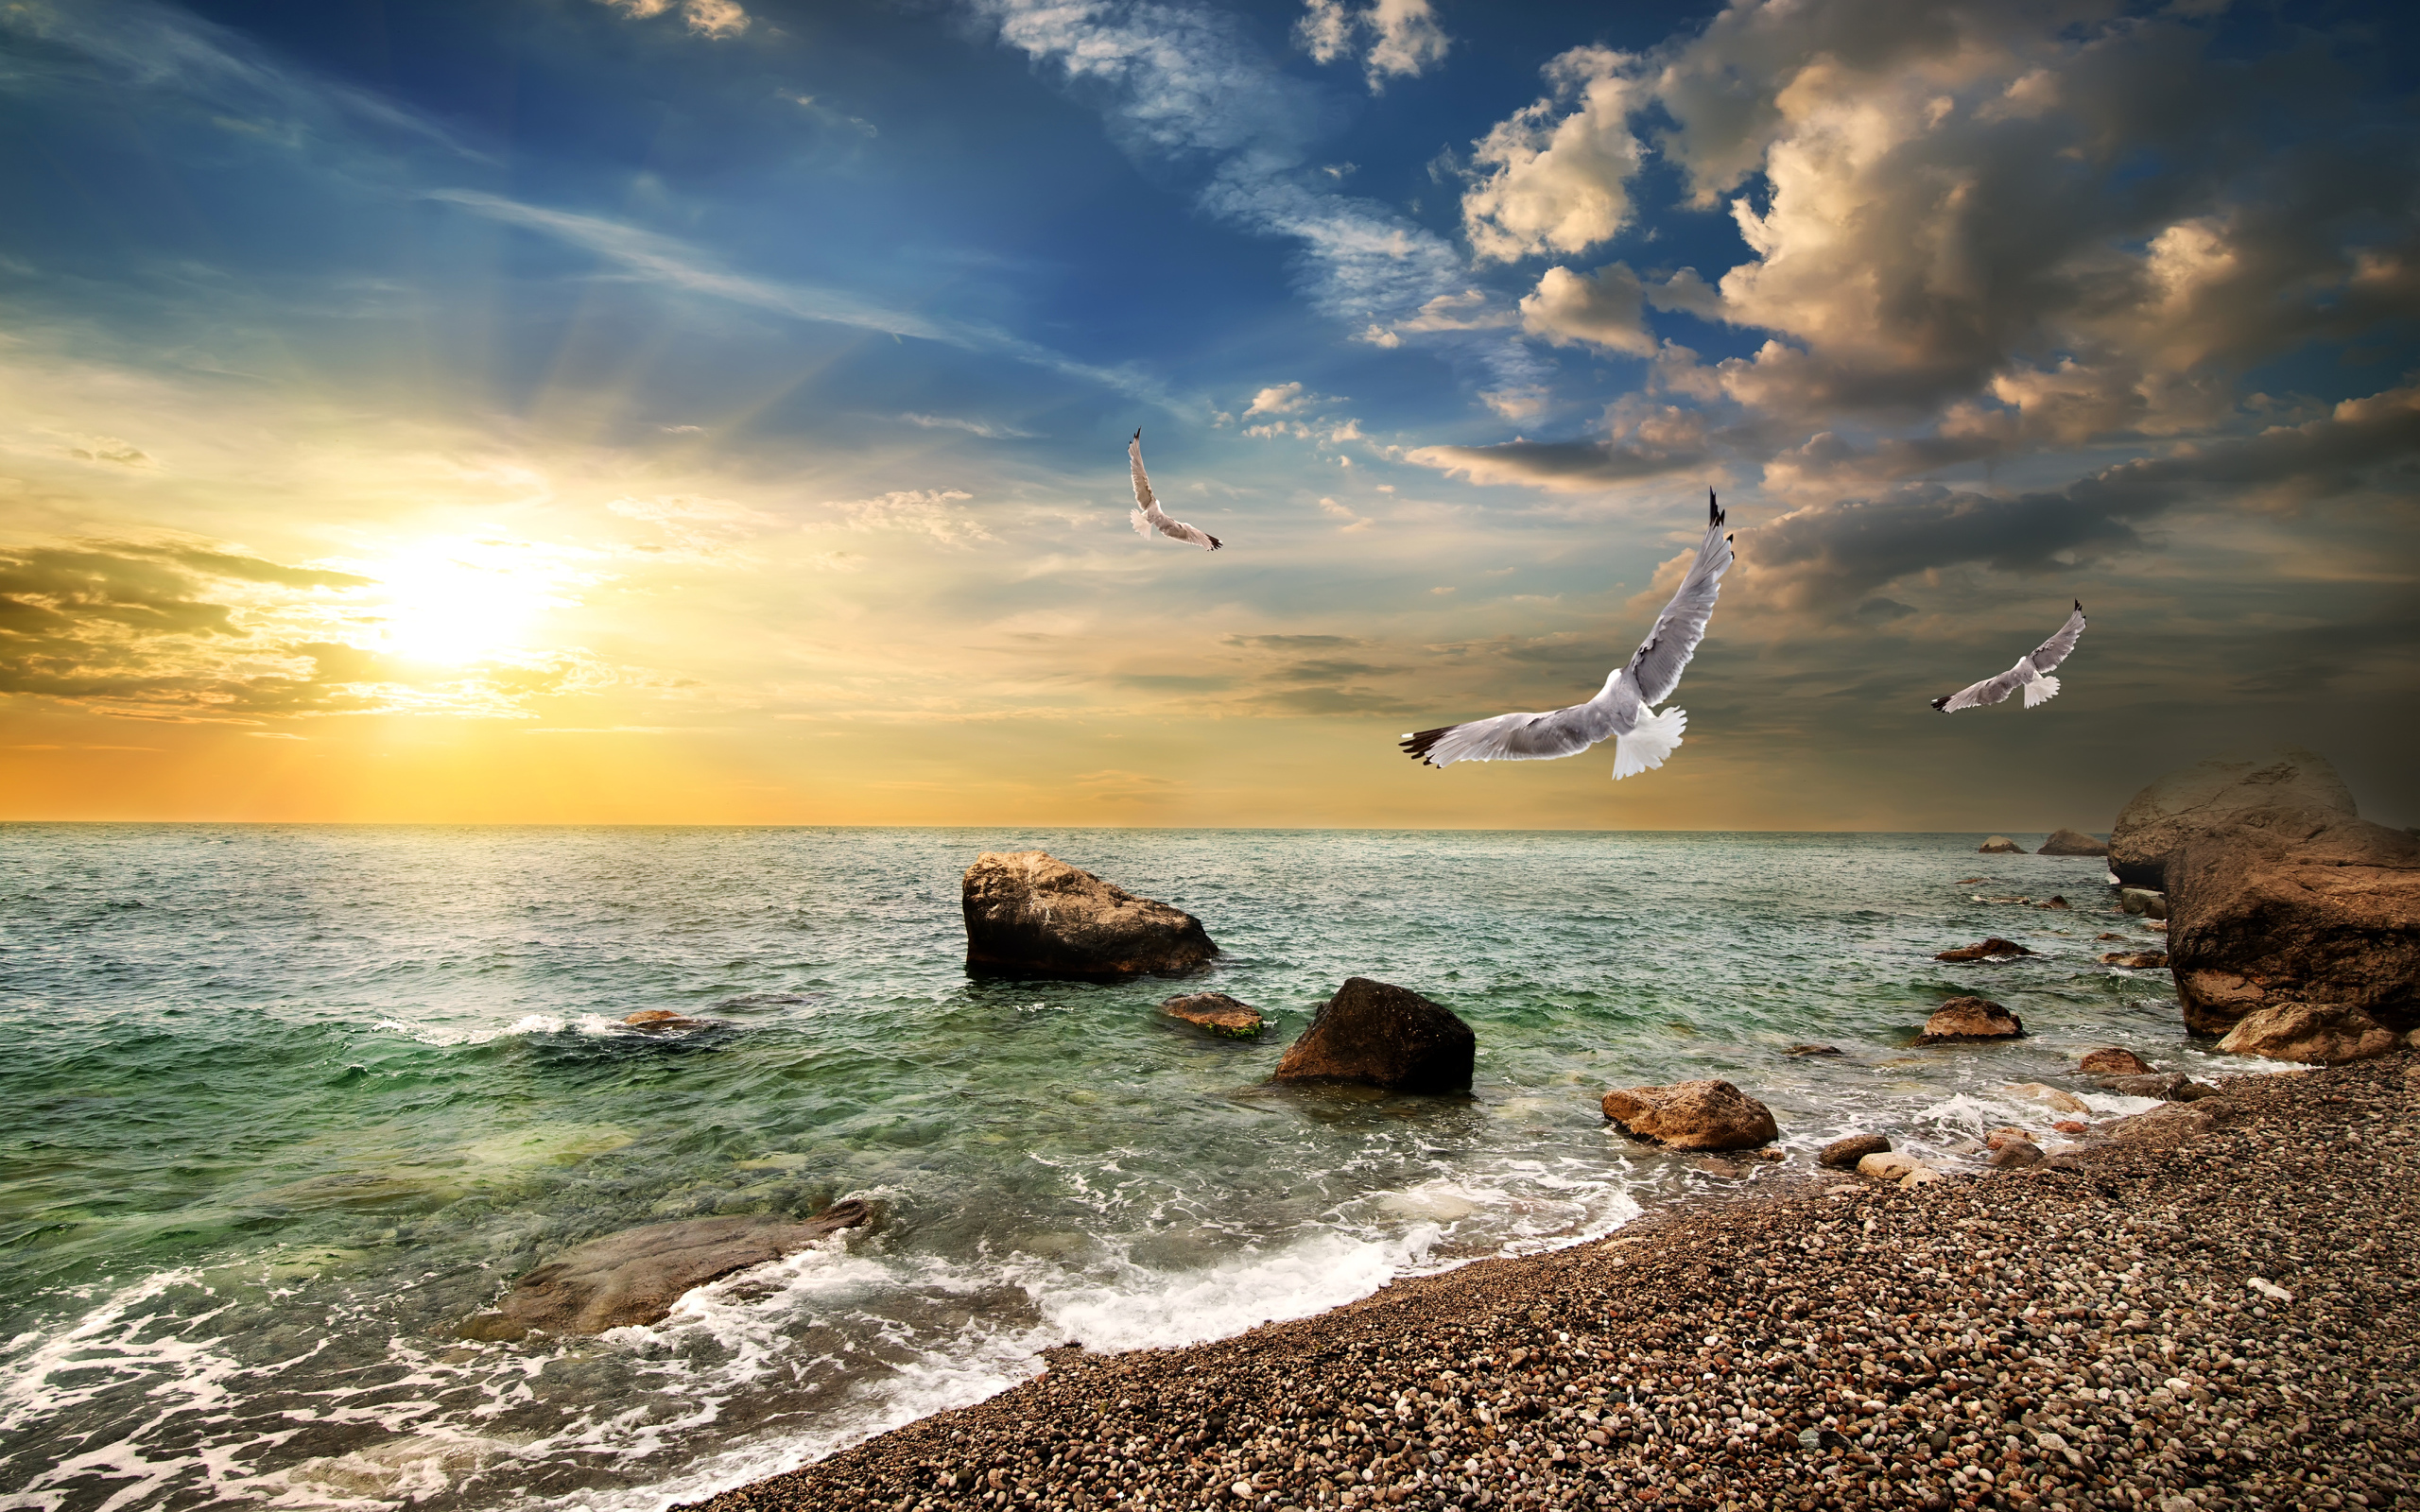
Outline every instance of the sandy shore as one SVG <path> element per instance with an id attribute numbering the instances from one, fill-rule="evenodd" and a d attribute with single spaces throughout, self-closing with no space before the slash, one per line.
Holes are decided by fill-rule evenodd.
<path id="1" fill-rule="evenodd" d="M 2408 1053 L 2325 1071 L 2230 1078 L 2223 1096 L 2104 1125 L 2047 1165 L 1899 1190 L 1828 1172 L 1757 1183 L 1750 1195 L 1645 1219 L 1607 1242 L 1398 1283 L 1357 1304 L 1200 1348 L 1108 1356 L 1063 1350 L 1046 1375 L 981 1404 L 922 1420 L 811 1467 L 715 1498 L 716 1512 L 841 1507 L 1561 1506 L 2131 1508 L 2420 1506 L 2420 1059 Z"/>

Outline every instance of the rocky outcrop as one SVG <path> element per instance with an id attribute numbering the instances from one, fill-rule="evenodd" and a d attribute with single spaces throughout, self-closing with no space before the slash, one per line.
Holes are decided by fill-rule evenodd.
<path id="1" fill-rule="evenodd" d="M 1890 1139 L 1880 1135 L 1868 1134 L 1848 1136 L 1826 1144 L 1818 1155 L 1818 1166 L 1835 1169 L 1855 1169 L 1861 1160 L 1870 1155 L 1889 1153 L 1892 1148 Z"/>
<path id="2" fill-rule="evenodd" d="M 1991 836 L 1978 848 L 1979 852 L 1996 854 L 2014 854 L 2023 853 L 2023 849 L 2006 835 L 1995 835 Z"/>
<path id="3" fill-rule="evenodd" d="M 2120 904 L 2125 913 L 2165 921 L 2169 917 L 2169 904 L 2165 894 L 2157 890 L 2136 887 L 2125 887 L 2120 890 Z"/>
<path id="4" fill-rule="evenodd" d="M 2052 833 L 2035 853 L 2040 855 L 2090 857 L 2108 855 L 2111 851 L 2108 844 L 2090 835 L 2071 829 L 2062 828 Z"/>
<path id="5" fill-rule="evenodd" d="M 2420 836 L 2360 819 L 2301 808 L 2246 811 L 2234 830 L 2190 839 L 2168 859 L 2170 966 L 2187 1026 L 2204 1033 L 2224 1033 L 2248 1015 L 2288 1004 L 2353 1008 L 2394 1030 L 2420 1028 Z"/>
<path id="6" fill-rule="evenodd" d="M 1604 1116 L 1633 1135 L 1684 1150 L 1721 1150 L 1755 1148 L 1778 1138 L 1778 1127 L 1769 1108 L 1725 1080 L 1701 1079 L 1668 1085 L 1615 1090 L 1604 1094 L 1601 1104 Z"/>
<path id="7" fill-rule="evenodd" d="M 2103 1076 L 2101 1084 L 2106 1090 L 2124 1095 L 2152 1098 L 2163 1101 L 2191 1100 L 2188 1091 L 2195 1085 L 2182 1073 L 2149 1073 Z"/>
<path id="8" fill-rule="evenodd" d="M 1355 976 L 1344 983 L 1301 1036 L 1286 1051 L 1272 1076 L 1278 1082 L 1336 1081 L 1373 1085 L 1392 1091 L 1431 1093 L 1467 1091 L 1472 1083 L 1476 1039 L 1470 1026 L 1448 1009 L 1407 988 Z"/>
<path id="9" fill-rule="evenodd" d="M 666 1317 L 679 1297 L 691 1289 L 794 1253 L 841 1229 L 865 1225 L 873 1216 L 866 1203 L 853 1199 L 834 1204 L 808 1221 L 764 1215 L 726 1217 L 660 1224 L 611 1235 L 576 1247 L 522 1276 L 494 1311 L 475 1314 L 458 1326 L 461 1336 L 485 1340 L 515 1340 L 534 1332 L 592 1334 L 621 1326 L 652 1324 Z"/>
<path id="10" fill-rule="evenodd" d="M 2335 1064 L 2386 1054 L 2402 1047 L 2402 1037 L 2356 1007 L 2289 1003 L 2246 1015 L 2219 1043 L 2222 1052 L 2307 1063 Z"/>
<path id="11" fill-rule="evenodd" d="M 2033 954 L 2028 948 L 2014 942 L 1993 936 L 1976 944 L 1937 953 L 1935 959 L 1946 962 L 1967 962 L 1990 959 L 2008 959 Z"/>
<path id="12" fill-rule="evenodd" d="M 969 969 L 1011 974 L 1117 980 L 1146 973 L 1174 974 L 1199 967 L 1219 953 L 1196 918 L 1163 902 L 1137 896 L 1037 850 L 1011 853 L 983 852 L 963 875 L 962 899 Z"/>
<path id="13" fill-rule="evenodd" d="M 1256 1008 L 1222 993 L 1212 992 L 1181 996 L 1167 1000 L 1160 1005 L 1163 1013 L 1223 1038 L 1249 1039 L 1257 1037 L 1267 1025 Z"/>
<path id="14" fill-rule="evenodd" d="M 2021 1169 L 2040 1163 L 2044 1158 L 2044 1151 L 2029 1140 L 2018 1139 L 2007 1141 L 1992 1151 L 1985 1163 L 1996 1169 Z"/>
<path id="15" fill-rule="evenodd" d="M 2083 1074 L 2100 1075 L 2138 1075 L 2152 1073 L 2153 1068 L 2135 1054 L 2120 1047 L 2104 1047 L 2088 1053 L 2080 1060 L 2079 1071 Z"/>
<path id="16" fill-rule="evenodd" d="M 2351 793 L 2325 757 L 2298 747 L 2284 747 L 2251 758 L 2218 757 L 2164 775 L 2135 795 L 2118 816 L 2108 850 L 2110 869 L 2126 886 L 2164 889 L 2164 871 L 2170 855 L 2189 840 L 2236 828 L 2243 815 L 2257 810 L 2290 810 L 2323 817 L 2352 818 L 2358 812 Z"/>
<path id="17" fill-rule="evenodd" d="M 1929 1018 L 1916 1041 L 1919 1045 L 2017 1038 L 2025 1034 L 2020 1019 L 2000 1005 L 1979 997 L 1962 996 L 1947 1000 Z"/>

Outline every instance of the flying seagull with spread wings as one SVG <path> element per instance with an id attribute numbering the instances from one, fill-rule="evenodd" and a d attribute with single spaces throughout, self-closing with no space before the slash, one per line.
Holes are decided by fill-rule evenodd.
<path id="1" fill-rule="evenodd" d="M 1931 707 L 1945 713 L 2001 702 L 2021 687 L 2023 691 L 2023 706 L 2030 709 L 2057 696 L 2061 689 L 2060 679 L 2047 675 L 2071 654 L 2086 626 L 2086 618 L 2078 600 L 2064 626 L 2045 643 L 2020 659 L 2010 670 L 1945 697 L 1931 699 Z"/>
<path id="2" fill-rule="evenodd" d="M 1709 524 L 1692 564 L 1649 636 L 1629 662 L 1609 674 L 1601 690 L 1591 700 L 1547 713 L 1512 713 L 1482 720 L 1405 734 L 1401 748 L 1426 765 L 1442 767 L 1460 760 L 1547 760 L 1575 754 L 1611 736 L 1616 739 L 1615 781 L 1659 766 L 1682 742 L 1687 715 L 1680 709 L 1655 713 L 1652 706 L 1670 696 L 1703 633 L 1715 606 L 1721 576 L 1734 560 L 1731 538 L 1723 530 L 1725 516 L 1709 489 Z"/>
<path id="3" fill-rule="evenodd" d="M 1161 510 L 1151 489 L 1140 453 L 1138 428 L 1130 443 L 1130 460 L 1132 485 L 1137 506 L 1129 515 L 1136 533 L 1148 538 L 1154 529 L 1173 539 L 1216 551 L 1222 545 L 1219 539 L 1188 524 L 1174 520 Z"/>

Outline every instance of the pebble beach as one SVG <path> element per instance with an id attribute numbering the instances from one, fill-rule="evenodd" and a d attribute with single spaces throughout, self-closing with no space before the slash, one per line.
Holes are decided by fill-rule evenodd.
<path id="1" fill-rule="evenodd" d="M 2405 1052 L 2343 1067 L 2225 1077 L 2221 1095 L 2100 1124 L 2022 1172 L 1969 1170 L 1910 1189 L 1792 1161 L 1759 1171 L 1731 1197 L 1675 1204 L 1597 1242 L 1396 1282 L 1357 1303 L 1196 1348 L 1099 1354 L 1066 1347 L 1037 1380 L 700 1504 L 715 1512 L 849 1507 L 926 1508 L 1673 1506 L 1740 1509 L 1892 1506 L 2013 1509 L 2420 1506 L 2420 1356 L 2414 1349 L 2414 1232 L 2420 1231 L 2420 1057 Z"/>

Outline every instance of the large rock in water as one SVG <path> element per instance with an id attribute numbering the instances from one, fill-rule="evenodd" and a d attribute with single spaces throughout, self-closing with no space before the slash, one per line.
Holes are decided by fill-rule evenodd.
<path id="1" fill-rule="evenodd" d="M 1635 1136 L 1683 1150 L 1724 1150 L 1759 1147 L 1778 1138 L 1778 1127 L 1769 1108 L 1724 1079 L 1700 1079 L 1664 1086 L 1651 1086 L 1610 1091 L 1601 1098 L 1604 1116 Z"/>
<path id="2" fill-rule="evenodd" d="M 2169 919 L 2168 961 L 2188 1027 L 2204 1033 L 2225 1033 L 2246 1016 L 2289 1004 L 2358 1009 L 2390 1029 L 2409 1030 L 2420 1024 L 2420 838 L 2407 832 L 2307 808 L 2246 812 L 2232 831 L 2189 840 L 2168 861 Z"/>
<path id="3" fill-rule="evenodd" d="M 1009 973 L 1110 979 L 1191 971 L 1219 953 L 1196 918 L 1163 902 L 1140 897 L 1037 850 L 1012 853 L 983 852 L 963 875 L 962 897 L 969 967 Z"/>
<path id="4" fill-rule="evenodd" d="M 2055 856 L 2106 856 L 2111 852 L 2108 844 L 2073 829 L 2061 828 L 2048 836 L 2035 853 Z"/>
<path id="5" fill-rule="evenodd" d="M 1929 1019 L 1916 1041 L 1919 1045 L 2019 1038 L 2025 1034 L 2020 1018 L 1998 1004 L 1976 996 L 1962 996 L 1946 1000 Z"/>
<path id="6" fill-rule="evenodd" d="M 2022 848 L 2007 836 L 1995 834 L 1991 836 L 1978 848 L 1979 852 L 1997 854 L 2023 854 Z"/>
<path id="7" fill-rule="evenodd" d="M 680 1296 L 696 1287 L 791 1254 L 843 1228 L 861 1226 L 873 1216 L 866 1203 L 853 1199 L 836 1203 L 809 1220 L 756 1215 L 674 1222 L 628 1230 L 577 1247 L 522 1276 L 495 1311 L 475 1314 L 458 1326 L 464 1338 L 514 1341 L 533 1332 L 592 1334 L 621 1326 L 652 1324 L 666 1317 Z"/>
<path id="8" fill-rule="evenodd" d="M 1340 1081 L 1368 1084 L 1393 1091 L 1419 1092 L 1468 1091 L 1474 1074 L 1476 1036 L 1455 1013 L 1409 989 L 1360 977 L 1348 978 L 1301 1036 L 1286 1051 L 1271 1079 L 1278 1081 Z"/>
<path id="9" fill-rule="evenodd" d="M 2300 747 L 2285 747 L 2252 758 L 2220 756 L 2165 775 L 2139 792 L 2118 815 L 2108 850 L 2110 869 L 2124 885 L 2164 891 L 2164 868 L 2171 854 L 2191 839 L 2234 829 L 2243 815 L 2255 810 L 2306 810 L 2317 815 L 2352 819 L 2358 813 L 2352 794 L 2325 758 Z"/>
<path id="10" fill-rule="evenodd" d="M 1161 1012 L 1223 1038 L 1249 1039 L 1257 1037 L 1266 1026 L 1262 1015 L 1253 1006 L 1220 992 L 1184 995 L 1165 1001 Z"/>

